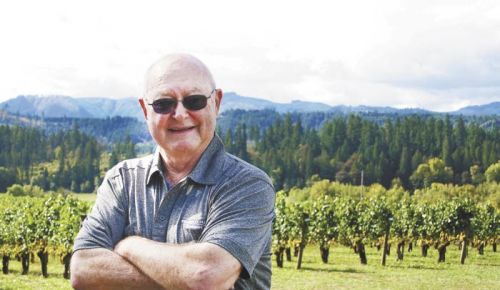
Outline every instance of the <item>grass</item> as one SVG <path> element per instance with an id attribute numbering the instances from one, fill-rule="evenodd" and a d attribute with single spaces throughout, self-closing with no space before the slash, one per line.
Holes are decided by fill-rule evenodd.
<path id="1" fill-rule="evenodd" d="M 30 270 L 28 275 L 21 275 L 22 268 L 21 263 L 15 260 L 10 260 L 9 267 L 10 272 L 7 276 L 0 272 L 0 289 L 3 290 L 34 289 L 52 289 L 56 290 L 61 289 L 72 289 L 68 280 L 64 279 L 62 274 L 64 270 L 63 265 L 58 262 L 58 260 L 53 257 L 49 257 L 49 263 L 48 267 L 49 277 L 45 279 L 42 275 L 38 256 L 34 263 L 30 263 Z"/>
<path id="2" fill-rule="evenodd" d="M 373 248 L 367 248 L 368 265 L 360 265 L 358 257 L 350 248 L 336 246 L 331 248 L 329 264 L 323 264 L 320 259 L 319 250 L 313 246 L 306 247 L 301 271 L 295 269 L 296 258 L 291 262 L 285 262 L 284 268 L 277 268 L 273 260 L 273 268 L 272 289 L 280 290 L 289 289 L 303 290 L 316 289 L 500 289 L 500 252 L 493 253 L 490 246 L 485 251 L 485 255 L 480 256 L 475 249 L 470 249 L 464 266 L 459 263 L 459 252 L 456 246 L 450 245 L 448 249 L 445 263 L 437 263 L 437 250 L 429 249 L 428 258 L 421 257 L 417 247 L 413 252 L 405 253 L 404 261 L 396 262 L 394 250 L 388 258 L 386 267 L 380 266 L 380 253 Z M 49 266 L 49 278 L 42 278 L 38 260 L 30 266 L 30 273 L 25 276 L 20 275 L 22 265 L 17 261 L 11 261 L 10 265 L 11 273 L 7 275 L 0 274 L 0 289 L 71 289 L 69 281 L 62 278 L 63 266 L 52 257 Z"/>
<path id="3" fill-rule="evenodd" d="M 500 289 L 500 253 L 493 253 L 490 248 L 483 256 L 479 256 L 474 248 L 469 250 L 469 256 L 463 266 L 459 262 L 459 252 L 456 246 L 451 245 L 448 249 L 445 263 L 437 263 L 437 250 L 430 249 L 427 257 L 421 257 L 418 247 L 413 252 L 405 253 L 404 261 L 396 262 L 395 253 L 387 257 L 386 267 L 380 266 L 380 252 L 373 248 L 367 248 L 368 265 L 360 265 L 358 256 L 350 249 L 345 247 L 332 247 L 328 264 L 322 264 L 319 254 L 319 249 L 309 246 L 306 250 L 301 270 L 295 270 L 295 258 L 290 262 L 285 262 L 284 268 L 280 269 L 273 264 L 273 289 L 295 289 L 299 290 L 314 289 Z"/>

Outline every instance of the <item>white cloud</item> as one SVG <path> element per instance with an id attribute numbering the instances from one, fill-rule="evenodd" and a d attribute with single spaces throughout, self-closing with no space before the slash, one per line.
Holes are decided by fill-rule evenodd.
<path id="1" fill-rule="evenodd" d="M 386 105 L 402 107 L 422 107 L 437 110 L 452 110 L 460 106 L 485 103 L 500 100 L 500 6 L 497 1 L 452 0 L 448 1 L 320 1 L 316 0 L 302 1 L 98 1 L 18 1 L 0 5 L 0 34 L 2 38 L 0 49 L 0 101 L 22 94 L 61 94 L 75 96 L 105 96 L 116 97 L 135 96 L 140 94 L 143 74 L 150 63 L 165 53 L 181 51 L 196 54 L 213 70 L 218 85 L 227 91 L 284 102 L 296 99 L 348 105 Z"/>

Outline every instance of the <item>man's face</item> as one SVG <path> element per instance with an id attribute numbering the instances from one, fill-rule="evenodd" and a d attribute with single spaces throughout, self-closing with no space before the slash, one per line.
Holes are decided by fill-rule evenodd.
<path id="1" fill-rule="evenodd" d="M 145 98 L 140 100 L 150 133 L 159 146 L 169 158 L 183 157 L 187 154 L 195 156 L 202 153 L 210 142 L 214 134 L 216 125 L 216 120 L 222 96 L 221 90 L 215 90 L 207 101 L 207 106 L 201 110 L 193 111 L 187 110 L 182 103 L 183 98 L 191 95 L 198 94 L 208 96 L 213 90 L 208 79 L 199 73 L 191 72 L 192 68 L 180 71 L 170 72 L 163 72 L 158 75 L 150 76 L 149 84 Z M 155 101 L 164 98 L 173 98 L 178 101 L 176 107 L 169 114 L 160 114 L 155 112 L 150 104 Z"/>

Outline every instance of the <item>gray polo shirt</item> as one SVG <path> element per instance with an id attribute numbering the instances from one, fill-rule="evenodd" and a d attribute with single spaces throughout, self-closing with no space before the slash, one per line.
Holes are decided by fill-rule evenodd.
<path id="1" fill-rule="evenodd" d="M 85 220 L 74 244 L 74 251 L 81 249 L 100 248 L 112 249 L 123 238 L 130 235 L 138 235 L 155 241 L 171 243 L 206 242 L 216 244 L 231 253 L 242 264 L 242 272 L 235 285 L 235 289 L 269 289 L 271 281 L 271 238 L 275 193 L 270 179 L 263 171 L 236 157 L 225 152 L 220 139 L 216 134 L 193 170 L 188 176 L 172 188 L 168 187 L 164 177 L 161 157 L 158 150 L 152 155 L 121 162 L 108 171 L 104 180 L 98 191 L 96 202 L 91 212 Z"/>

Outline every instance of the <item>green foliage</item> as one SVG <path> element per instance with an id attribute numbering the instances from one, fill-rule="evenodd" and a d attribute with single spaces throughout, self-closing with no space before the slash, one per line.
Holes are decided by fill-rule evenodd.
<path id="1" fill-rule="evenodd" d="M 448 183 L 452 181 L 453 176 L 453 172 L 451 168 L 445 165 L 444 161 L 438 158 L 431 158 L 425 163 L 419 165 L 417 169 L 412 175 L 410 179 L 412 183 L 415 188 L 429 187 L 433 183 Z"/>
<path id="2" fill-rule="evenodd" d="M 393 221 L 391 225 L 391 235 L 397 242 L 404 241 L 412 241 L 416 236 L 416 222 L 415 218 L 416 212 L 415 206 L 408 197 L 391 203 L 391 209 L 394 216 Z"/>
<path id="3" fill-rule="evenodd" d="M 71 189 L 75 192 L 94 190 L 94 178 L 100 174 L 100 157 L 104 148 L 93 138 L 80 132 L 77 126 L 68 131 L 61 131 L 47 136 L 43 131 L 32 128 L 0 126 L 0 145 L 2 149 L 0 153 L 0 172 L 4 177 L 0 182 L 0 192 L 15 183 L 22 184 L 28 184 L 39 187 L 43 190 L 54 190 L 61 187 Z"/>
<path id="4" fill-rule="evenodd" d="M 341 183 L 370 185 L 378 182 L 387 189 L 395 179 L 404 188 L 410 190 L 430 185 L 436 179 L 431 170 L 417 169 L 425 161 L 439 156 L 444 164 L 445 174 L 438 174 L 438 181 L 459 184 L 471 183 L 477 185 L 483 181 L 485 169 L 500 159 L 500 136 L 498 127 L 484 128 L 479 125 L 484 119 L 445 117 L 382 115 L 364 114 L 346 116 L 333 113 L 288 114 L 281 115 L 273 111 L 247 111 L 225 112 L 219 119 L 219 128 L 228 151 L 260 167 L 271 176 L 276 189 L 303 188 L 313 178 L 317 180 L 335 180 Z M 45 131 L 31 128 L 0 126 L 0 172 L 4 178 L 0 179 L 0 192 L 15 183 L 36 185 L 45 190 L 72 189 L 77 192 L 92 192 L 107 169 L 121 160 L 135 156 L 135 142 L 150 140 L 144 125 L 126 118 L 117 118 L 101 120 L 61 118 L 57 120 L 44 119 Z M 147 147 L 140 147 L 139 151 L 146 152 Z M 409 178 L 415 173 L 414 184 Z M 313 190 L 313 195 L 322 193 Z M 138 136 L 139 130 L 144 135 Z"/>
<path id="5" fill-rule="evenodd" d="M 472 165 L 469 170 L 470 176 L 470 180 L 472 184 L 477 185 L 483 182 L 485 178 L 483 174 L 481 173 L 480 168 L 478 165 Z"/>
<path id="6" fill-rule="evenodd" d="M 1 175 L 0 182 L 0 192 L 5 192 L 9 186 L 15 183 L 16 179 L 16 171 L 14 170 L 3 167 L 0 167 L 0 177 Z"/>
<path id="7" fill-rule="evenodd" d="M 413 196 L 398 185 L 388 190 L 377 183 L 367 187 L 345 185 L 325 180 L 317 180 L 316 182 L 310 181 L 310 187 L 292 189 L 288 192 L 283 190 L 278 192 L 276 202 L 276 218 L 273 231 L 275 249 L 283 250 L 288 245 L 305 245 L 306 241 L 315 243 L 323 250 L 328 250 L 332 242 L 336 241 L 344 245 L 361 249 L 363 244 L 379 244 L 386 232 L 390 231 L 390 240 L 397 242 L 398 246 L 407 242 L 417 242 L 421 245 L 434 246 L 441 249 L 454 242 L 458 243 L 466 239 L 472 241 L 487 243 L 498 243 L 498 210 L 488 202 L 499 195 L 498 183 L 486 183 L 476 187 L 472 185 L 457 185 L 433 183 L 431 187 L 416 190 Z M 298 197 L 307 193 L 311 195 L 298 201 Z"/>
<path id="8" fill-rule="evenodd" d="M 127 159 L 135 158 L 136 156 L 135 150 L 135 146 L 130 137 L 128 135 L 124 142 L 120 142 L 113 145 L 113 149 L 112 149 L 109 161 L 108 168 L 110 168 L 117 164 L 119 161 Z"/>
<path id="9" fill-rule="evenodd" d="M 60 199 L 59 202 L 59 217 L 57 225 L 59 230 L 55 230 L 49 244 L 52 248 L 53 252 L 57 254 L 61 258 L 72 252 L 73 242 L 77 235 L 80 228 L 81 223 L 85 217 L 90 208 L 88 203 L 79 201 L 79 200 L 72 196 L 67 196 L 62 204 Z"/>
<path id="10" fill-rule="evenodd" d="M 292 202 L 303 202 L 310 199 L 311 196 L 309 188 L 300 188 L 294 187 L 290 189 L 288 193 L 289 201 Z"/>
<path id="11" fill-rule="evenodd" d="M 434 183 L 431 187 L 415 190 L 413 197 L 417 202 L 422 203 L 436 203 L 456 198 L 467 198 L 471 199 L 476 203 L 485 202 L 495 191 L 488 191 L 494 189 L 494 187 L 489 188 L 481 186 L 475 187 L 471 185 L 461 185 L 463 186 L 448 184 L 444 184 Z"/>
<path id="12" fill-rule="evenodd" d="M 304 115 L 287 114 L 282 116 L 270 113 L 271 118 L 265 119 L 259 112 L 255 112 L 255 118 L 264 122 L 260 124 L 252 123 L 249 113 L 240 111 L 229 113 L 233 126 L 223 127 L 223 139 L 228 151 L 263 168 L 271 177 L 277 189 L 289 189 L 295 187 L 304 187 L 314 175 L 315 180 L 328 179 L 343 183 L 368 185 L 378 183 L 387 188 L 391 186 L 392 181 L 396 179 L 403 188 L 411 189 L 429 186 L 434 182 L 453 183 L 459 184 L 472 183 L 476 185 L 482 182 L 483 170 L 500 159 L 500 136 L 498 128 L 484 129 L 475 123 L 466 124 L 463 119 L 446 116 L 442 118 L 411 116 L 390 119 L 383 121 L 379 118 L 374 121 L 366 116 L 351 115 L 346 117 L 334 117 L 312 126 Z M 474 172 L 470 172 L 471 166 L 477 166 Z M 247 121 L 238 120 L 237 115 Z"/>
<path id="13" fill-rule="evenodd" d="M 24 185 L 14 184 L 8 188 L 6 193 L 11 195 L 14 196 L 23 196 L 40 197 L 44 195 L 44 193 L 43 189 L 38 186 L 34 185 Z"/>
<path id="14" fill-rule="evenodd" d="M 44 197 L 16 196 L 9 195 L 0 197 L 0 251 L 3 255 L 10 256 L 24 255 L 41 251 L 47 252 L 61 257 L 71 252 L 74 239 L 80 227 L 81 219 L 85 216 L 89 209 L 88 203 L 80 201 L 70 196 L 66 196 L 51 194 L 45 194 Z"/>
<path id="15" fill-rule="evenodd" d="M 475 192 L 478 197 L 483 197 L 485 202 L 489 203 L 493 206 L 498 210 L 500 209 L 500 183 L 496 183 L 495 182 L 491 183 L 485 183 L 481 184 L 476 187 Z"/>
<path id="16" fill-rule="evenodd" d="M 310 236 L 312 240 L 319 245 L 321 249 L 328 249 L 330 245 L 338 236 L 338 219 L 335 213 L 335 208 L 334 199 L 329 196 L 322 196 L 314 201 L 311 206 L 309 229 Z"/>
<path id="17" fill-rule="evenodd" d="M 23 185 L 15 184 L 8 188 L 6 193 L 13 196 L 21 196 L 25 195 L 25 193 L 22 186 Z"/>
<path id="18" fill-rule="evenodd" d="M 307 203 L 290 203 L 288 210 L 287 218 L 290 225 L 290 237 L 293 243 L 304 248 L 308 241 L 309 237 L 309 225 L 310 221 L 309 206 Z"/>
<path id="19" fill-rule="evenodd" d="M 288 244 L 290 240 L 289 236 L 291 231 L 291 225 L 288 221 L 288 210 L 287 205 L 286 196 L 284 191 L 278 191 L 276 195 L 275 210 L 275 218 L 273 222 L 273 252 L 282 251 Z"/>
<path id="20" fill-rule="evenodd" d="M 489 166 L 485 172 L 485 174 L 487 182 L 495 182 L 500 183 L 500 161 L 498 161 L 498 162 Z"/>
<path id="21" fill-rule="evenodd" d="M 17 219 L 17 209 L 12 206 L 16 198 L 10 196 L 0 198 L 1 201 L 0 204 L 0 255 L 9 255 L 13 249 L 16 244 L 16 237 L 15 233 L 16 229 L 12 226 Z"/>
<path id="22" fill-rule="evenodd" d="M 481 205 L 476 208 L 476 212 L 474 217 L 471 221 L 471 226 L 474 231 L 474 244 L 487 243 L 500 243 L 500 231 L 499 222 L 500 216 L 497 210 L 493 206 L 489 205 Z"/>
<path id="23" fill-rule="evenodd" d="M 351 247 L 355 244 L 355 240 L 362 239 L 363 237 L 360 220 L 361 218 L 359 210 L 363 206 L 358 206 L 356 202 L 352 199 L 346 198 L 336 198 L 334 202 L 335 206 L 335 212 L 337 216 L 339 231 L 339 242 L 344 245 Z"/>

